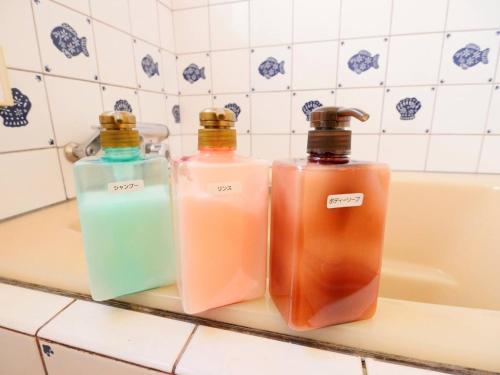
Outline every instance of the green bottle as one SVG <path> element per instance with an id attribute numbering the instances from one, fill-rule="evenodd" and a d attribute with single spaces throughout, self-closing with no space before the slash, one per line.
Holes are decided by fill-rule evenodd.
<path id="1" fill-rule="evenodd" d="M 76 162 L 74 166 L 79 213 L 90 282 L 91 295 L 94 300 L 101 301 L 175 282 L 175 266 L 169 185 L 168 186 L 169 172 L 167 160 L 161 156 L 144 156 L 140 148 L 140 136 L 135 127 L 135 116 L 127 112 L 106 112 L 100 115 L 101 131 L 100 137 L 104 155 L 100 157 L 87 157 Z"/>

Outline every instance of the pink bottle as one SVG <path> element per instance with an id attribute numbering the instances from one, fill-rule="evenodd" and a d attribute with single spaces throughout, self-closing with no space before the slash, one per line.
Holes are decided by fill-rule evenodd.
<path id="1" fill-rule="evenodd" d="M 266 274 L 266 257 L 268 218 L 268 166 L 266 162 L 236 155 L 234 151 L 236 147 L 235 115 L 231 110 L 211 108 L 200 112 L 201 128 L 198 135 L 198 153 L 174 162 L 173 168 L 174 215 L 178 261 L 178 278 L 184 310 L 191 314 L 199 313 L 212 308 L 260 297 L 265 294 Z"/>

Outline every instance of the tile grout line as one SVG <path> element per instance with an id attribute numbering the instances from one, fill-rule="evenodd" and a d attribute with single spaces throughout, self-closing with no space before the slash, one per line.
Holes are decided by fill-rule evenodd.
<path id="1" fill-rule="evenodd" d="M 361 364 L 362 368 L 362 374 L 364 375 L 368 375 L 368 372 L 365 358 L 364 357 L 360 357 Z"/>
<path id="2" fill-rule="evenodd" d="M 34 335 L 35 342 L 37 346 L 37 350 L 39 354 L 42 365 L 46 375 L 48 375 L 48 372 L 44 357 L 40 347 L 40 341 L 38 335 L 41 329 L 45 327 L 47 325 L 55 318 L 61 313 L 65 310 L 77 300 L 73 298 L 73 300 L 56 313 L 36 330 Z"/>
<path id="3" fill-rule="evenodd" d="M 385 101 L 388 88 L 387 86 L 387 82 L 389 66 L 390 51 L 391 43 L 391 37 L 387 37 L 383 40 L 387 42 L 386 53 L 386 63 L 384 75 L 384 80 L 381 85 L 383 89 L 382 94 L 381 112 L 379 128 L 377 148 L 376 161 L 380 163 L 380 154 L 381 150 L 382 136 L 384 133 L 383 123 L 384 117 L 384 113 Z M 389 22 L 389 35 L 392 30 L 393 17 L 394 7 L 394 0 L 391 0 Z"/>
<path id="4" fill-rule="evenodd" d="M 296 0 L 291 0 L 291 43 L 287 47 L 290 51 L 291 64 L 290 75 L 290 82 L 288 91 L 290 91 L 289 97 L 290 109 L 289 107 L 288 132 L 289 137 L 288 142 L 288 154 L 287 158 L 292 158 L 292 138 L 294 134 L 292 128 L 293 94 L 292 90 L 294 85 L 294 62 L 295 50 L 292 46 L 294 45 L 295 35 L 295 4 Z"/>
<path id="5" fill-rule="evenodd" d="M 175 375 L 177 367 L 180 362 L 182 358 L 182 357 L 190 344 L 199 326 L 200 325 L 196 324 L 186 341 L 180 351 L 172 367 L 171 371 L 173 375 Z"/>
<path id="6" fill-rule="evenodd" d="M 426 149 L 424 161 L 424 167 L 423 171 L 428 171 L 428 164 L 434 124 L 436 109 L 437 100 L 439 93 L 440 89 L 439 85 L 443 61 L 444 51 L 444 47 L 446 39 L 446 33 L 447 32 L 443 31 L 442 36 L 441 51 L 440 55 L 438 68 L 437 79 L 438 84 L 436 85 L 435 90 L 433 104 L 433 108 L 432 112 L 427 144 Z M 446 7 L 444 24 L 446 30 L 446 26 L 448 21 L 448 15 L 450 3 L 450 0 L 447 0 Z"/>

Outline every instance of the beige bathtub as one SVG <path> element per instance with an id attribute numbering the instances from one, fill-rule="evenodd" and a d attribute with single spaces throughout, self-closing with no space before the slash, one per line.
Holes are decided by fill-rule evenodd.
<path id="1" fill-rule="evenodd" d="M 500 371 L 500 176 L 477 175 L 393 173 L 378 312 L 373 319 L 306 332 L 296 333 L 287 328 L 269 298 L 232 305 L 205 313 L 202 317 L 257 329 L 304 337 L 357 350 L 364 355 L 386 356 L 398 359 L 431 362 L 492 371 Z M 0 278 L 22 281 L 84 294 L 88 294 L 87 280 L 75 201 L 70 201 L 2 222 L 0 226 Z M 127 302 L 181 313 L 180 301 L 175 286 L 156 289 L 123 298 Z"/>

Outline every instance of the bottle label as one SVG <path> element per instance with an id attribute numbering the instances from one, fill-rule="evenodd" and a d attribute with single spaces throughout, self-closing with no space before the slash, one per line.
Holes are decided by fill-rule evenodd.
<path id="1" fill-rule="evenodd" d="M 139 191 L 144 189 L 144 181 L 141 179 L 137 180 L 135 180 L 121 181 L 108 183 L 108 192 L 117 193 L 123 193 L 128 192 Z"/>
<path id="2" fill-rule="evenodd" d="M 242 186 L 240 182 L 225 182 L 221 183 L 214 183 L 208 184 L 208 191 L 212 194 L 223 194 L 240 193 L 242 190 Z"/>
<path id="3" fill-rule="evenodd" d="M 351 193 L 349 194 L 343 194 L 329 195 L 327 198 L 327 208 L 330 209 L 334 208 L 355 207 L 363 205 L 364 193 Z"/>

